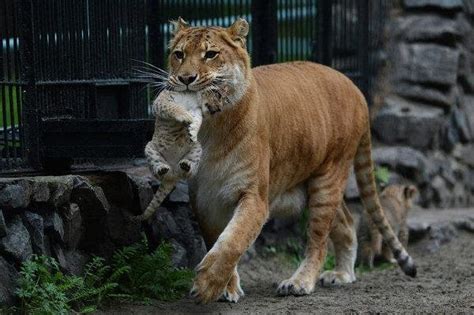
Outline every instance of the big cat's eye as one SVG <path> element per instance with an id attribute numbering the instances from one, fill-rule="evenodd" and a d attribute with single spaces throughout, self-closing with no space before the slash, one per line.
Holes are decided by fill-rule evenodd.
<path id="1" fill-rule="evenodd" d="M 211 59 L 217 56 L 218 52 L 216 51 L 207 51 L 204 56 L 204 58 L 209 59 Z"/>
<path id="2" fill-rule="evenodd" d="M 175 55 L 177 59 L 183 59 L 184 57 L 184 53 L 181 51 L 174 51 L 174 55 Z"/>

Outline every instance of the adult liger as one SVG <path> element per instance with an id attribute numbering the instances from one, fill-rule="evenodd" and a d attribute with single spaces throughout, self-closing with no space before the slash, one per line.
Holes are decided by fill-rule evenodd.
<path id="1" fill-rule="evenodd" d="M 228 104 L 220 113 L 205 116 L 198 136 L 202 149 L 201 161 L 195 176 L 190 180 L 191 202 L 209 251 L 197 268 L 197 273 L 191 293 L 200 302 L 209 302 L 221 298 L 235 302 L 243 295 L 237 270 L 239 259 L 257 237 L 268 218 L 281 214 L 296 213 L 308 206 L 310 213 L 307 246 L 304 259 L 294 274 L 278 286 L 278 293 L 300 295 L 312 293 L 317 281 L 333 284 L 349 283 L 355 280 L 354 263 L 356 256 L 356 241 L 349 212 L 338 210 L 350 168 L 354 164 L 359 188 L 365 207 L 405 273 L 414 276 L 416 271 L 413 261 L 392 231 L 383 214 L 376 192 L 373 173 L 368 108 L 364 97 L 355 85 L 341 73 L 324 66 L 308 62 L 283 63 L 251 69 L 246 46 L 248 23 L 240 18 L 230 28 L 212 27 L 190 27 L 180 18 L 175 24 L 174 35 L 170 43 L 169 70 L 169 84 L 174 91 L 198 91 L 211 87 L 225 86 Z M 319 275 L 329 234 L 334 243 L 337 261 L 335 270 Z"/>

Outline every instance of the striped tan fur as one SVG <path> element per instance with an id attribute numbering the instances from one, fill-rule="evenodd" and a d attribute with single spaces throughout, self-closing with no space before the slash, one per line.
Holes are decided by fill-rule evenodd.
<path id="1" fill-rule="evenodd" d="M 385 243 L 391 250 L 397 262 L 406 275 L 416 277 L 416 268 L 413 261 L 393 231 L 385 216 L 377 194 L 375 182 L 374 171 L 371 155 L 371 145 L 370 132 L 368 132 L 362 137 L 354 162 L 354 168 L 361 198 L 364 204 L 366 210 L 372 222 L 378 229 Z"/>
<path id="2" fill-rule="evenodd" d="M 353 269 L 356 253 L 356 242 L 351 213 L 339 208 L 350 168 L 354 162 L 360 191 L 368 211 L 406 273 L 415 275 L 413 262 L 388 225 L 376 193 L 372 165 L 368 106 L 362 94 L 346 76 L 328 67 L 308 62 L 294 62 L 251 68 L 244 41 L 249 29 L 246 20 L 238 19 L 230 28 L 212 27 L 189 27 L 182 19 L 175 23 L 174 37 L 170 43 L 169 84 L 177 91 L 199 91 L 204 88 L 224 83 L 230 87 L 227 98 L 229 104 L 220 112 L 212 115 L 205 114 L 198 138 L 202 146 L 201 160 L 195 175 L 190 178 L 190 194 L 192 206 L 209 250 L 198 267 L 191 294 L 198 302 L 206 303 L 221 298 L 234 303 L 243 295 L 236 266 L 241 256 L 255 240 L 268 218 L 282 214 L 298 213 L 307 206 L 310 212 L 307 248 L 301 265 L 289 279 L 282 281 L 277 290 L 280 295 L 312 293 L 318 278 L 323 283 L 345 283 L 354 281 Z M 336 270 L 318 275 L 325 257 L 328 237 L 332 239 L 336 247 Z M 189 85 L 178 83 L 180 76 L 191 76 L 196 79 Z"/>

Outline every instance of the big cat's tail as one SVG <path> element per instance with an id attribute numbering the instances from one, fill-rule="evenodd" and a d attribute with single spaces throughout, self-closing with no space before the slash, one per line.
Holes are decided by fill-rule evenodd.
<path id="1" fill-rule="evenodd" d="M 154 195 L 151 201 L 143 213 L 143 214 L 136 216 L 132 217 L 132 220 L 137 221 L 146 221 L 157 211 L 161 204 L 167 196 L 173 189 L 176 183 L 168 181 L 163 181 L 160 185 L 158 189 Z"/>
<path id="2" fill-rule="evenodd" d="M 412 277 L 416 277 L 416 267 L 414 262 L 394 233 L 386 218 L 378 197 L 375 181 L 373 161 L 371 155 L 371 145 L 370 128 L 367 129 L 361 140 L 358 147 L 354 162 L 354 169 L 358 187 L 363 204 L 369 216 L 377 227 L 382 236 L 384 241 L 392 251 L 397 262 L 405 274 Z"/>

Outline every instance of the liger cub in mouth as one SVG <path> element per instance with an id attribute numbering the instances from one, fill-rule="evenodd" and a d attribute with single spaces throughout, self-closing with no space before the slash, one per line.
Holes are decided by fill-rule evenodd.
<path id="1" fill-rule="evenodd" d="M 391 228 L 385 216 L 376 191 L 372 158 L 368 106 L 363 94 L 345 75 L 328 67 L 310 62 L 291 62 L 251 68 L 245 40 L 250 27 L 244 19 L 238 19 L 229 27 L 192 27 L 181 19 L 174 23 L 174 33 L 170 43 L 168 86 L 174 91 L 198 91 L 225 83 L 229 87 L 226 106 L 222 111 L 204 117 L 198 136 L 202 149 L 201 159 L 194 175 L 189 179 L 191 203 L 209 251 L 198 266 L 191 294 L 197 302 L 206 303 L 220 299 L 236 302 L 243 296 L 237 265 L 241 256 L 255 240 L 269 217 L 298 212 L 307 207 L 310 214 L 305 258 L 292 276 L 280 283 L 276 292 L 281 295 L 303 295 L 312 293 L 319 278 L 327 284 L 337 277 L 342 284 L 354 281 L 354 264 L 356 256 L 356 241 L 351 214 L 340 207 L 350 167 L 354 165 L 361 198 L 369 215 L 404 272 L 413 277 L 416 273 L 415 264 Z M 336 252 L 336 269 L 319 275 L 325 256 L 328 237 L 333 239 Z M 347 240 L 342 243 L 337 242 L 343 238 Z"/>
<path id="2" fill-rule="evenodd" d="M 198 93 L 176 92 L 165 90 L 160 93 L 153 103 L 152 108 L 156 118 L 153 139 L 145 146 L 145 155 L 153 175 L 160 180 L 160 186 L 143 214 L 132 218 L 138 221 L 146 221 L 154 214 L 168 194 L 173 190 L 179 180 L 185 180 L 195 173 L 200 161 L 202 149 L 197 136 L 202 123 L 203 113 L 208 112 L 213 113 L 221 110 L 225 103 L 225 97 L 220 93 L 216 92 L 212 87 Z"/>

